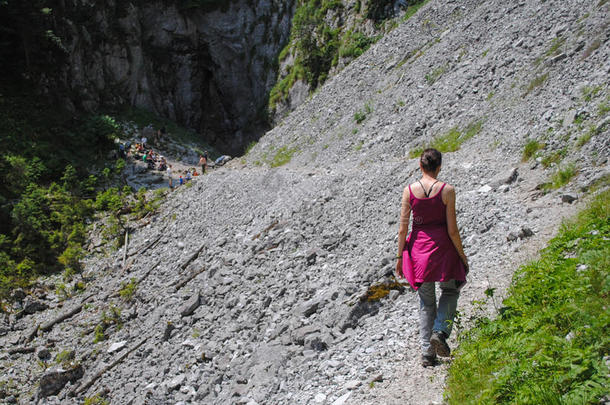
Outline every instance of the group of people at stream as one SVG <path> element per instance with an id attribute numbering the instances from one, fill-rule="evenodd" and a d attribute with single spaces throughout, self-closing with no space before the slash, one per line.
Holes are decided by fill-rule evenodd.
<path id="1" fill-rule="evenodd" d="M 442 155 L 438 150 L 430 148 L 423 151 L 420 157 L 421 178 L 403 189 L 398 238 L 398 252 L 395 271 L 398 278 L 405 278 L 413 289 L 417 291 L 419 299 L 419 327 L 422 355 L 421 360 L 424 367 L 438 365 L 438 357 L 450 357 L 450 348 L 447 342 L 451 332 L 461 288 L 465 285 L 469 267 L 468 260 L 464 253 L 456 218 L 456 196 L 454 187 L 437 179 L 441 169 Z M 436 282 L 440 284 L 441 294 L 437 304 L 436 293 Z M 411 218 L 411 232 L 407 235 L 409 224 Z"/>
<path id="2" fill-rule="evenodd" d="M 200 156 L 199 164 L 201 165 L 201 172 L 200 174 L 194 166 L 189 168 L 174 172 L 173 165 L 169 163 L 165 156 L 151 148 L 147 141 L 147 137 L 143 137 L 136 143 L 127 142 L 119 144 L 119 156 L 124 159 L 128 160 L 141 161 L 145 163 L 147 170 L 155 171 L 163 173 L 167 176 L 169 189 L 172 189 L 177 186 L 183 185 L 192 180 L 191 178 L 204 174 L 207 168 L 207 152 Z M 176 185 L 174 181 L 174 175 L 178 176 Z"/>

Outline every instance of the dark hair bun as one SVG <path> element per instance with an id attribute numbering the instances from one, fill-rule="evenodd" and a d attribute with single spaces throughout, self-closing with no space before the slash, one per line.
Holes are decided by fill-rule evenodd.
<path id="1" fill-rule="evenodd" d="M 427 172 L 434 172 L 441 165 L 442 161 L 442 157 L 441 152 L 433 148 L 428 148 L 423 151 L 421 155 L 420 160 L 423 170 Z"/>

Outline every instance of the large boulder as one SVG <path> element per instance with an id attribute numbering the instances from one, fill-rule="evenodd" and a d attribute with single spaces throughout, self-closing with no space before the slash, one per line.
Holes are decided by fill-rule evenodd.
<path id="1" fill-rule="evenodd" d="M 39 384 L 38 397 L 40 398 L 58 394 L 68 382 L 73 383 L 81 378 L 84 374 L 83 366 L 79 364 L 70 369 L 57 368 L 47 371 L 42 377 Z"/>

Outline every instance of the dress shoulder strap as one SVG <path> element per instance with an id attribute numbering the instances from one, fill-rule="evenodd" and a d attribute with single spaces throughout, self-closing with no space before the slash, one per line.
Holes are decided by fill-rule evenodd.
<path id="1" fill-rule="evenodd" d="M 437 196 L 442 199 L 442 192 L 447 183 L 443 183 L 440 188 L 440 189 L 435 196 L 436 198 Z"/>

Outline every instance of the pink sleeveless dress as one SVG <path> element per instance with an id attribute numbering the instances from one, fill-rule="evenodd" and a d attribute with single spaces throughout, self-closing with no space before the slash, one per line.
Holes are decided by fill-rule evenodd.
<path id="1" fill-rule="evenodd" d="M 416 291 L 423 282 L 447 281 L 451 280 L 462 281 L 466 280 L 465 268 L 448 234 L 446 216 L 446 206 L 442 200 L 442 191 L 446 184 L 443 184 L 437 194 L 428 198 L 419 198 L 415 197 L 409 184 L 411 212 L 413 217 L 412 229 L 407 237 L 403 257 L 403 275 Z"/>

